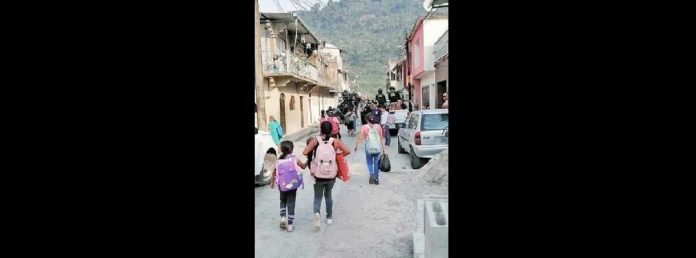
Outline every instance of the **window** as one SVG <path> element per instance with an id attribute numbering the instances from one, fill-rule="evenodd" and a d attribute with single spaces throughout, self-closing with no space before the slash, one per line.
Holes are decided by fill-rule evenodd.
<path id="1" fill-rule="evenodd" d="M 421 101 L 423 110 L 424 109 L 429 109 L 430 103 L 430 85 L 422 88 L 422 99 Z"/>
<path id="2" fill-rule="evenodd" d="M 448 125 L 448 114 L 427 114 L 429 115 L 424 115 L 422 121 L 421 130 L 444 130 Z"/>
<path id="3" fill-rule="evenodd" d="M 408 126 L 409 129 L 416 129 L 417 121 L 416 123 L 417 119 L 417 115 L 416 114 L 412 114 L 409 121 Z"/>
<path id="4" fill-rule="evenodd" d="M 290 103 L 290 110 L 295 110 L 295 100 L 294 96 L 291 96 Z"/>

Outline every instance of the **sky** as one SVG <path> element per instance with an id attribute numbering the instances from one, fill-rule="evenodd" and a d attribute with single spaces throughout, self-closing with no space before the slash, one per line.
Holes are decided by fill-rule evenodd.
<path id="1" fill-rule="evenodd" d="M 274 2 L 273 0 L 258 0 L 259 2 L 259 11 L 262 12 L 277 13 L 281 12 L 277 7 Z M 289 0 L 278 0 L 278 1 L 285 12 L 300 10 L 294 6 Z M 304 2 L 315 3 L 317 0 L 303 0 L 299 2 Z M 328 0 L 319 0 L 319 1 L 323 2 L 325 2 Z"/>

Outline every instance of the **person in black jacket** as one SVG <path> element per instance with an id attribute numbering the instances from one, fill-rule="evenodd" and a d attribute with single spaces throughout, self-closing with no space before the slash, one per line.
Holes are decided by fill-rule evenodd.
<path id="1" fill-rule="evenodd" d="M 375 98 L 379 105 L 384 105 L 386 102 L 386 96 L 382 93 L 382 89 L 378 89 L 378 93 Z"/>
<path id="2" fill-rule="evenodd" d="M 394 87 L 390 87 L 389 91 L 388 96 L 390 103 L 396 103 L 397 101 L 402 99 L 399 93 L 396 92 Z"/>

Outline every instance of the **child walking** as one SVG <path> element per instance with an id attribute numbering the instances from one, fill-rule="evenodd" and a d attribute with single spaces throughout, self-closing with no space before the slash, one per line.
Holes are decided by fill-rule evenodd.
<path id="1" fill-rule="evenodd" d="M 272 190 L 277 183 L 280 193 L 280 214 L 281 218 L 280 227 L 291 233 L 294 229 L 293 223 L 294 217 L 294 212 L 297 189 L 301 186 L 304 188 L 304 186 L 300 169 L 305 169 L 306 165 L 292 154 L 294 147 L 292 141 L 283 141 L 280 144 L 282 154 L 276 162 L 276 166 L 272 175 L 270 186 Z"/>

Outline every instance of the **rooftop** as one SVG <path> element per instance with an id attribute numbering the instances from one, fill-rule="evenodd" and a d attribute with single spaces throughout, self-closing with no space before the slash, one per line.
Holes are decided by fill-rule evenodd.
<path id="1" fill-rule="evenodd" d="M 312 37 L 307 38 L 307 42 L 315 44 L 319 44 L 320 42 L 317 36 L 306 27 L 305 24 L 301 18 L 296 16 L 291 13 L 260 13 L 259 16 L 262 23 L 266 21 L 279 22 L 288 24 L 288 31 L 296 31 L 301 34 L 308 34 Z M 297 19 L 297 26 L 295 26 L 295 19 Z"/>

